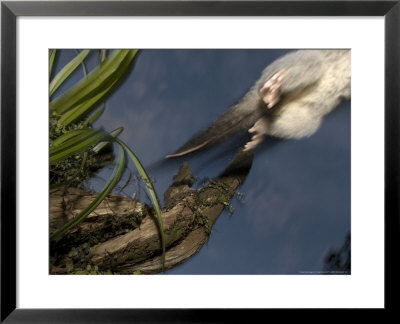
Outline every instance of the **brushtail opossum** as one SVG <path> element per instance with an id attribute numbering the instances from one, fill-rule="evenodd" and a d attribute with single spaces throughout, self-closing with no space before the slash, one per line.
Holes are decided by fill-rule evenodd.
<path id="1" fill-rule="evenodd" d="M 220 142 L 246 128 L 253 135 L 250 141 L 244 146 L 244 150 L 254 149 L 263 139 L 267 135 L 290 139 L 297 139 L 310 136 L 316 132 L 320 125 L 324 116 L 333 110 L 341 101 L 349 99 L 351 94 L 351 57 L 350 50 L 298 50 L 285 55 L 275 61 L 264 69 L 261 76 L 240 101 L 215 120 L 212 124 L 196 135 L 174 153 L 166 157 L 178 157 Z"/>

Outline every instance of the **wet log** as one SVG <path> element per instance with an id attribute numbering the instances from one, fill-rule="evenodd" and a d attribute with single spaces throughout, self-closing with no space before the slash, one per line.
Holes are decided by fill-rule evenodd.
<path id="1" fill-rule="evenodd" d="M 81 223 L 56 242 L 51 242 L 51 273 L 58 274 L 69 273 L 74 268 L 94 267 L 100 271 L 109 271 L 120 274 L 142 273 L 147 274 L 162 272 L 160 235 L 154 217 L 152 208 L 126 197 L 111 195 L 105 199 L 100 206 Z M 182 164 L 171 185 L 164 194 L 165 207 L 161 210 L 166 242 L 166 253 L 165 270 L 170 269 L 182 263 L 199 251 L 207 241 L 213 225 L 220 213 L 228 206 L 237 188 L 245 179 L 251 167 L 253 157 L 252 153 L 244 152 L 240 150 L 222 174 L 197 190 L 191 189 L 194 178 L 187 163 Z M 69 188 L 63 192 L 55 191 L 50 193 L 50 234 L 71 219 L 93 199 L 95 195 Z M 108 235 L 105 239 L 102 235 Z M 75 245 L 75 249 L 70 245 Z"/>

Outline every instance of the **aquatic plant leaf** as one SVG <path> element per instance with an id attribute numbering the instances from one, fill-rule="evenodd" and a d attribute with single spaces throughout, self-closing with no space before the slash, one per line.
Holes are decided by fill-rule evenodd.
<path id="1" fill-rule="evenodd" d="M 102 130 L 89 128 L 88 129 L 71 131 L 72 132 L 60 136 L 59 145 L 54 145 L 50 147 L 50 165 L 52 165 L 63 160 L 69 156 L 73 154 L 77 154 L 87 150 L 91 147 L 99 142 L 104 140 L 110 137 L 110 135 Z M 64 140 L 63 136 L 68 137 L 68 139 Z"/>
<path id="2" fill-rule="evenodd" d="M 84 50 L 81 52 L 67 64 L 62 68 L 52 80 L 50 83 L 49 90 L 49 95 L 51 96 L 59 87 L 73 72 L 83 61 L 87 56 L 89 54 L 90 50 Z"/>
<path id="3" fill-rule="evenodd" d="M 99 143 L 95 146 L 94 146 L 92 150 L 96 153 L 100 152 L 106 145 L 110 143 L 110 141 L 104 141 Z M 118 137 L 121 132 L 122 134 L 123 128 L 124 127 L 119 127 L 111 132 L 110 135 L 113 139 L 114 138 Z"/>
<path id="4" fill-rule="evenodd" d="M 94 211 L 97 207 L 105 198 L 111 191 L 119 180 L 125 165 L 125 154 L 123 149 L 119 146 L 118 154 L 113 172 L 104 188 L 94 200 L 90 203 L 88 207 L 84 209 L 81 213 L 50 236 L 50 241 L 55 239 L 69 230 L 83 221 L 90 213 Z"/>
<path id="5" fill-rule="evenodd" d="M 52 72 L 55 59 L 56 55 L 56 50 L 54 49 L 50 49 L 49 52 L 49 77 L 51 77 Z"/>
<path id="6" fill-rule="evenodd" d="M 56 98 L 50 102 L 50 113 L 57 115 L 61 115 L 67 111 L 74 108 L 78 105 L 102 93 L 102 98 L 98 98 L 97 104 L 105 99 L 126 74 L 138 50 L 115 50 L 98 68 L 89 73 L 87 77 L 83 79 L 72 88 L 64 94 Z M 103 90 L 108 89 L 108 91 Z"/>
<path id="7" fill-rule="evenodd" d="M 91 125 L 102 115 L 105 110 L 105 104 L 104 104 L 99 107 L 90 115 L 89 115 L 85 121 L 86 126 L 87 125 Z"/>
<path id="8" fill-rule="evenodd" d="M 138 171 L 141 177 L 145 183 L 152 203 L 156 214 L 157 224 L 160 234 L 162 249 L 162 269 L 164 272 L 165 258 L 165 249 L 166 251 L 165 242 L 165 238 L 163 226 L 163 222 L 161 216 L 161 211 L 156 193 L 151 181 L 146 172 L 144 168 L 139 160 L 129 147 L 124 144 L 121 140 L 117 139 L 116 138 L 116 142 L 122 146 L 128 154 L 132 160 Z"/>

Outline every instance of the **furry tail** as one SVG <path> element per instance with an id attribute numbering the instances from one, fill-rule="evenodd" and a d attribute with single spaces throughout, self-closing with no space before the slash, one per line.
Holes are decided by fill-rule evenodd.
<path id="1" fill-rule="evenodd" d="M 234 135 L 244 129 L 249 128 L 266 112 L 265 105 L 260 98 L 256 90 L 253 88 L 248 92 L 240 102 L 229 109 L 220 116 L 210 125 L 193 137 L 176 151 L 172 154 L 166 156 L 166 158 L 183 156 L 187 154 L 219 143 Z"/>

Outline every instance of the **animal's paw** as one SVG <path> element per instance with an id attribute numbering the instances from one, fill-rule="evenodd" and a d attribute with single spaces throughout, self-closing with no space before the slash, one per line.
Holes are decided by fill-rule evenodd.
<path id="1" fill-rule="evenodd" d="M 254 125 L 253 127 L 248 130 L 250 134 L 251 133 L 254 134 L 251 139 L 244 147 L 244 151 L 248 151 L 253 149 L 256 147 L 263 141 L 265 132 L 266 130 L 266 126 L 263 120 L 258 120 Z"/>
<path id="2" fill-rule="evenodd" d="M 267 106 L 268 109 L 270 109 L 276 105 L 279 101 L 280 99 L 280 88 L 282 84 L 282 82 L 286 74 L 285 70 L 283 70 L 276 73 L 264 83 L 263 87 L 260 90 L 260 95 L 263 100 Z"/>

